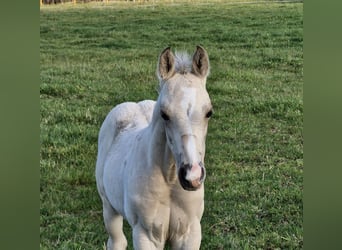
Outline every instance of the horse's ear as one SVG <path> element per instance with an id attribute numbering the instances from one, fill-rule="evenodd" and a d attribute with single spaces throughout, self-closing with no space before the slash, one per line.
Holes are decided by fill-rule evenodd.
<path id="1" fill-rule="evenodd" d="M 168 48 L 164 49 L 160 55 L 158 64 L 158 68 L 157 73 L 159 80 L 166 80 L 173 76 L 175 73 L 175 61 L 173 53 L 172 54 L 171 50 L 169 46 Z"/>
<path id="2" fill-rule="evenodd" d="M 202 78 L 206 78 L 209 74 L 209 58 L 207 53 L 205 49 L 202 47 L 198 45 L 196 51 L 193 56 L 192 67 L 192 73 Z"/>

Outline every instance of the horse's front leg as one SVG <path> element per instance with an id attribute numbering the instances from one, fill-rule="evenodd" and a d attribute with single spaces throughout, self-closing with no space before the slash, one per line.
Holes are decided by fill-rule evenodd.
<path id="1" fill-rule="evenodd" d="M 201 228 L 200 221 L 198 219 L 192 220 L 189 225 L 189 230 L 188 230 L 183 234 L 178 236 L 171 240 L 171 245 L 173 250 L 198 250 L 200 249 L 201 241 Z"/>
<path id="2" fill-rule="evenodd" d="M 149 231 L 144 228 L 140 223 L 137 223 L 133 228 L 133 241 L 134 249 L 137 250 L 162 250 L 164 247 L 164 242 L 156 239 L 155 238 L 153 234 L 152 229 Z"/>

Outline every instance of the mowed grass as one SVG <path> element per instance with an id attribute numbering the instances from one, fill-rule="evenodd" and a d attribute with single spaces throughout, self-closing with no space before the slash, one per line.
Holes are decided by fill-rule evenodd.
<path id="1" fill-rule="evenodd" d="M 107 239 L 102 217 L 102 205 L 97 193 L 94 173 L 97 150 L 97 135 L 102 122 L 112 107 L 122 102 L 157 98 L 156 64 L 159 53 L 166 47 L 193 52 L 197 44 L 203 45 L 208 51 L 211 63 L 211 74 L 208 79 L 207 87 L 213 103 L 215 112 L 209 126 L 206 155 L 205 210 L 201 224 L 203 233 L 201 249 L 303 249 L 303 31 L 303 3 L 238 4 L 234 5 L 216 3 L 203 5 L 157 5 L 150 7 L 88 5 L 43 7 L 40 12 L 40 94 L 41 104 L 40 229 L 40 249 L 102 249 Z M 132 250 L 130 227 L 125 223 L 125 232 Z"/>

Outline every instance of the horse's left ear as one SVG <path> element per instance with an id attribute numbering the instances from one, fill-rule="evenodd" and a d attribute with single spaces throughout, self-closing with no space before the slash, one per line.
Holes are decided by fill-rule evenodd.
<path id="1" fill-rule="evenodd" d="M 205 78 L 209 75 L 209 60 L 208 55 L 205 49 L 202 47 L 198 45 L 196 51 L 193 56 L 192 67 L 192 73 L 198 76 L 198 77 Z"/>

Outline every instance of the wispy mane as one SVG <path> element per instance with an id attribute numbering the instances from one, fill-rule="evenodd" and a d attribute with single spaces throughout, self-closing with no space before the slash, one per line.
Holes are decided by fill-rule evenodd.
<path id="1" fill-rule="evenodd" d="M 176 51 L 175 54 L 175 71 L 181 74 L 190 73 L 191 71 L 192 61 L 192 57 L 186 52 L 182 51 L 180 52 Z"/>

